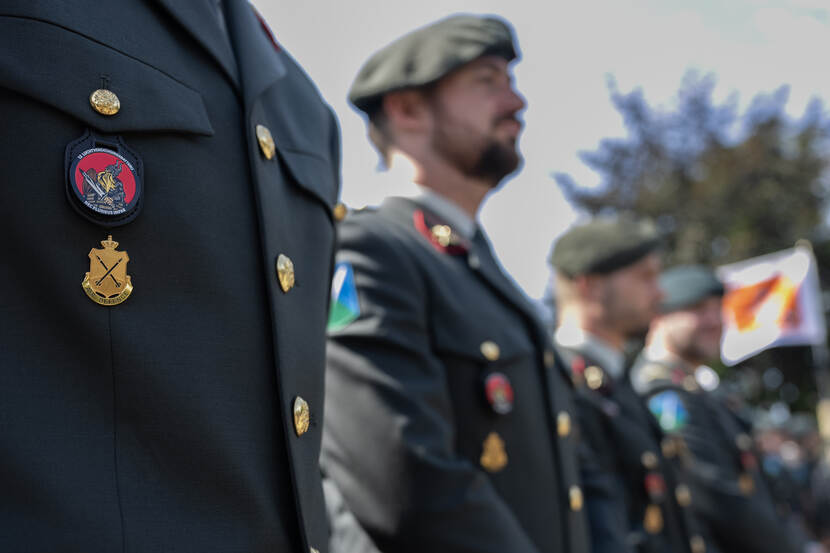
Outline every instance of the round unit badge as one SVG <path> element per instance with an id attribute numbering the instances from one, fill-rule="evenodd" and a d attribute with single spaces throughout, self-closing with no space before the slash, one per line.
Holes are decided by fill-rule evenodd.
<path id="1" fill-rule="evenodd" d="M 499 372 L 493 372 L 486 377 L 485 382 L 485 391 L 486 399 L 496 414 L 506 414 L 513 410 L 514 394 L 512 386 L 508 378 L 503 374 Z"/>
<path id="2" fill-rule="evenodd" d="M 133 220 L 141 207 L 143 189 L 141 160 L 124 143 L 121 137 L 103 137 L 87 131 L 84 136 L 67 146 L 66 156 L 67 174 L 67 195 L 70 202 L 79 213 L 88 219 L 104 227 L 113 227 L 125 224 Z"/>

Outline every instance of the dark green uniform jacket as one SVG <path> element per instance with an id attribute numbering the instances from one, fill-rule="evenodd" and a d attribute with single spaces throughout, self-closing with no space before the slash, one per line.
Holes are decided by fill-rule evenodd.
<path id="1" fill-rule="evenodd" d="M 607 473 L 612 474 L 617 485 L 617 497 L 612 501 L 597 492 L 586 477 L 586 500 L 595 553 L 626 551 L 642 553 L 713 553 L 713 547 L 706 548 L 706 540 L 688 508 L 688 487 L 679 479 L 675 457 L 664 455 L 663 436 L 642 402 L 624 379 L 615 379 L 601 366 L 598 357 L 591 357 L 591 347 L 565 347 L 557 342 L 557 349 L 571 366 L 577 389 L 577 409 L 580 426 L 591 453 Z"/>
<path id="2" fill-rule="evenodd" d="M 693 507 L 708 529 L 719 550 L 737 553 L 801 553 L 805 546 L 805 537 L 779 517 L 762 474 L 746 427 L 725 404 L 700 388 L 691 373 L 678 364 L 653 361 L 642 354 L 632 369 L 631 377 L 636 389 L 646 400 L 650 409 L 665 431 L 677 437 L 683 445 L 680 451 L 686 459 L 684 468 L 692 487 Z"/>
<path id="3" fill-rule="evenodd" d="M 557 362 L 532 305 L 501 272 L 483 238 L 467 242 L 409 199 L 390 198 L 378 209 L 354 213 L 340 225 L 338 268 L 347 266 L 352 273 L 360 309 L 356 319 L 330 333 L 327 361 L 325 430 L 322 462 L 327 474 L 340 487 L 345 503 L 383 552 L 555 553 L 587 551 L 581 492 L 578 488 L 575 433 L 571 425 L 571 383 Z"/>
<path id="4" fill-rule="evenodd" d="M 246 0 L 223 0 L 225 34 L 214 2 L 159 0 L 40 2 L 10 0 L 0 3 L 0 226 L 0 532 L 0 552 L 302 552 L 325 550 L 328 533 L 318 466 L 323 403 L 324 339 L 335 236 L 332 209 L 338 193 L 339 137 L 333 116 L 303 72 L 271 39 Z M 69 204 L 65 158 L 67 146 L 90 130 L 107 145 L 122 144 L 143 164 L 142 208 L 133 222 L 106 229 Z M 120 305 L 104 306 L 90 301 L 81 286 L 85 273 L 99 268 L 89 253 L 111 234 L 127 256 L 133 293 Z M 103 86 L 120 97 L 120 112 L 106 116 L 92 109 L 89 94 Z M 310 406 L 311 427 L 300 437 L 295 429 L 293 410 L 298 395 Z M 274 263 L 282 254 L 293 261 L 295 285 L 283 292 Z M 256 125 L 269 128 L 277 149 L 269 160 L 257 139 Z"/>

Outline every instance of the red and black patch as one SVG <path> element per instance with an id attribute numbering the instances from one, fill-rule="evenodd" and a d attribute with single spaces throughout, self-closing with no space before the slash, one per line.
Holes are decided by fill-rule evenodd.
<path id="1" fill-rule="evenodd" d="M 493 411 L 499 414 L 506 414 L 512 411 L 514 400 L 514 392 L 511 384 L 507 376 L 499 372 L 493 372 L 486 377 L 484 385 L 485 391 L 485 396 Z"/>
<path id="2" fill-rule="evenodd" d="M 115 227 L 129 223 L 137 216 L 143 203 L 143 167 L 140 159 L 132 150 L 128 148 L 121 137 L 100 135 L 87 131 L 82 137 L 67 146 L 65 158 L 66 172 L 66 192 L 70 203 L 82 216 L 104 227 Z"/>

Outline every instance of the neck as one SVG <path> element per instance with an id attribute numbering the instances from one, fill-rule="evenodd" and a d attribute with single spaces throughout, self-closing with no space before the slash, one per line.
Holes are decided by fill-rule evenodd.
<path id="1" fill-rule="evenodd" d="M 593 316 L 589 310 L 577 305 L 572 304 L 561 306 L 559 313 L 559 326 L 574 326 L 600 339 L 619 351 L 623 350 L 626 337 L 605 325 L 600 317 Z"/>
<path id="2" fill-rule="evenodd" d="M 451 201 L 458 206 L 474 219 L 476 218 L 481 205 L 488 192 L 494 188 L 494 183 L 490 183 L 480 179 L 467 176 L 442 160 L 428 159 L 417 161 L 411 157 L 397 151 L 392 157 L 389 168 L 405 166 L 412 175 L 413 182 L 430 189 Z"/>

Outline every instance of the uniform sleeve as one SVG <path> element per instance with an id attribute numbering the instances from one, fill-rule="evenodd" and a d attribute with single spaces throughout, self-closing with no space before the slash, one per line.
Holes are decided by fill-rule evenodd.
<path id="1" fill-rule="evenodd" d="M 715 436 L 724 432 L 722 414 L 716 411 L 717 407 L 702 397 L 668 389 L 648 399 L 648 405 L 665 432 L 682 437 L 690 456 L 686 463 L 695 511 L 705 522 L 719 543 L 729 546 L 723 548 L 738 553 L 801 553 L 806 545 L 802 538 L 790 530 L 784 520 L 776 513 L 771 499 L 757 480 L 754 494 L 744 495 L 738 486 L 740 470 L 735 452 Z"/>
<path id="2" fill-rule="evenodd" d="M 480 469 L 456 453 L 453 405 L 446 386 L 445 365 L 431 352 L 427 287 L 416 262 L 388 237 L 348 223 L 341 227 L 341 246 L 337 263 L 351 266 L 358 302 L 343 301 L 351 313 L 337 331 L 331 332 L 327 352 L 325 423 L 322 462 L 326 474 L 336 482 L 346 503 L 380 549 L 403 552 L 482 553 L 537 553 L 536 548 Z M 344 307 L 335 299 L 333 309 Z M 335 278 L 335 285 L 350 286 Z"/>

